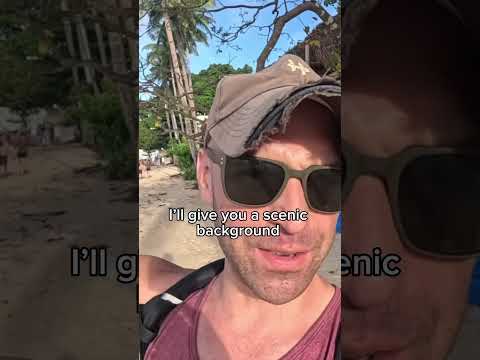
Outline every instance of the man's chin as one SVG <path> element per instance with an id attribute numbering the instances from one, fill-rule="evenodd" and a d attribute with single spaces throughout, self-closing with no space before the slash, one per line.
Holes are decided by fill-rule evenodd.
<path id="1" fill-rule="evenodd" d="M 275 305 L 282 305 L 291 302 L 303 294 L 310 284 L 313 277 L 308 275 L 308 271 L 297 272 L 293 273 L 283 273 L 279 272 L 263 271 L 254 279 L 251 279 L 249 286 L 258 298 Z"/>
<path id="2" fill-rule="evenodd" d="M 266 288 L 265 288 L 260 291 L 254 291 L 255 293 L 260 299 L 273 305 L 283 305 L 288 303 L 294 300 L 300 296 L 304 291 L 298 291 L 295 289 L 290 288 L 286 288 L 283 286 L 271 286 Z"/>

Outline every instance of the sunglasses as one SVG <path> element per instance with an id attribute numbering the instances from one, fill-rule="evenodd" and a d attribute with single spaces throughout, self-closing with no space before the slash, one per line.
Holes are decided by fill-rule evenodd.
<path id="1" fill-rule="evenodd" d="M 301 171 L 292 169 L 280 162 L 246 155 L 234 158 L 216 152 L 207 147 L 207 153 L 210 159 L 221 167 L 223 189 L 226 196 L 230 201 L 238 205 L 252 207 L 261 207 L 266 206 L 274 202 L 280 197 L 290 178 L 297 178 L 301 181 L 306 201 L 310 209 L 316 212 L 327 213 L 335 213 L 339 211 L 341 206 L 341 187 L 342 171 L 340 167 L 315 165 Z"/>
<path id="2" fill-rule="evenodd" d="M 408 148 L 399 153 L 387 158 L 370 157 L 359 153 L 348 143 L 342 142 L 342 151 L 344 166 L 344 176 L 342 182 L 342 200 L 345 201 L 348 197 L 355 181 L 359 176 L 368 175 L 381 179 L 385 186 L 392 211 L 393 220 L 401 240 L 407 247 L 423 254 L 438 257 L 468 257 L 480 254 L 480 222 L 478 218 L 480 214 L 480 148 L 427 147 L 417 146 Z"/>

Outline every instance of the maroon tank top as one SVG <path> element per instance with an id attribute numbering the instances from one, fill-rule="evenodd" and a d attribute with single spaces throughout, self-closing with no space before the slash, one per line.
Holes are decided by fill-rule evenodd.
<path id="1" fill-rule="evenodd" d="M 191 294 L 184 302 L 176 307 L 166 318 L 156 338 L 149 346 L 145 355 L 145 360 L 158 360 L 162 359 L 175 360 L 200 360 L 197 350 L 197 330 L 202 306 L 215 280 L 214 278 L 207 287 Z M 320 316 L 298 343 L 278 360 L 334 360 L 337 332 L 338 334 L 341 315 L 341 296 L 339 288 L 335 288 L 335 293 L 328 305 Z"/>

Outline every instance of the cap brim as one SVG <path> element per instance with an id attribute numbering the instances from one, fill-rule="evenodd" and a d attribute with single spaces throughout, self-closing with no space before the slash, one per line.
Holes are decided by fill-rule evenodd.
<path id="1" fill-rule="evenodd" d="M 340 87 L 338 83 L 322 83 L 313 86 L 293 87 L 274 89 L 254 98 L 233 114 L 219 123 L 211 129 L 210 134 L 215 143 L 223 153 L 231 157 L 237 157 L 245 153 L 258 138 L 262 134 L 274 127 L 283 117 L 285 109 L 294 102 L 297 105 L 306 98 L 311 98 L 324 106 L 332 112 L 334 116 L 339 118 L 340 114 Z"/>

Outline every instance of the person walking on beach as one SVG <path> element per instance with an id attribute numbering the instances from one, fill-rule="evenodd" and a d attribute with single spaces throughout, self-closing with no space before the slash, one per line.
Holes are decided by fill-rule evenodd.
<path id="1" fill-rule="evenodd" d="M 17 155 L 19 171 L 20 174 L 23 175 L 27 173 L 26 164 L 26 160 L 28 156 L 28 152 L 29 140 L 28 132 L 24 130 L 18 133 L 17 144 Z"/>

